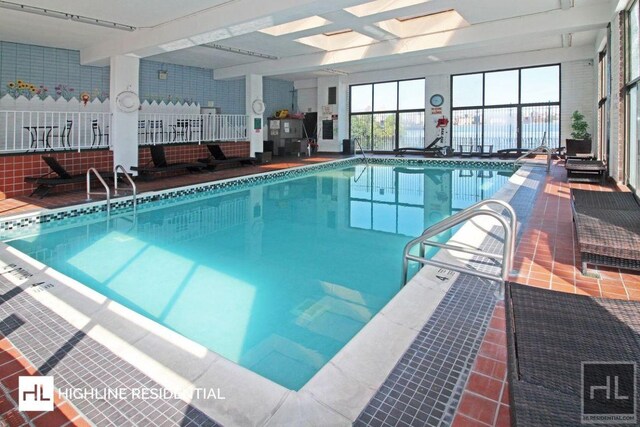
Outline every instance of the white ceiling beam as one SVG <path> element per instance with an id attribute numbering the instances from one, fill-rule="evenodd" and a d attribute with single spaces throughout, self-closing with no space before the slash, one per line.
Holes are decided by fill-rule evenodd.
<path id="1" fill-rule="evenodd" d="M 335 67 L 345 64 L 378 60 L 400 54 L 413 54 L 421 52 L 428 54 L 445 49 L 449 51 L 499 42 L 511 41 L 515 44 L 524 37 L 542 37 L 556 34 L 573 33 L 601 28 L 607 26 L 612 6 L 609 1 L 578 8 L 574 7 L 566 11 L 557 10 L 526 16 L 478 24 L 465 28 L 399 40 L 385 41 L 365 46 L 328 52 L 322 52 L 285 58 L 277 60 L 236 66 L 214 70 L 214 78 L 219 79 L 233 78 L 254 72 L 257 67 L 263 75 L 271 75 L 318 70 Z"/>
<path id="2" fill-rule="evenodd" d="M 132 54 L 141 57 L 145 57 L 244 34 L 312 15 L 326 13 L 340 8 L 359 4 L 363 0 L 325 0 L 321 2 L 314 0 L 291 0 L 267 1 L 233 0 L 215 7 L 148 29 L 140 29 L 131 33 L 108 39 L 101 43 L 81 50 L 81 65 L 99 63 L 112 56 Z"/>

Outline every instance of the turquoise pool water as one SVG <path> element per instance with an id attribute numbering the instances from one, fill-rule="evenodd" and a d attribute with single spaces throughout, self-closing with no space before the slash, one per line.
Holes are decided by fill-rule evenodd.
<path id="1" fill-rule="evenodd" d="M 400 289 L 402 250 L 406 242 L 437 221 L 492 194 L 504 184 L 511 173 L 494 170 L 453 169 L 429 169 L 413 166 L 351 166 L 275 183 L 269 183 L 168 207 L 147 205 L 138 214 L 136 223 L 128 216 L 73 225 L 67 219 L 44 225 L 39 235 L 12 240 L 7 243 L 114 300 L 174 330 L 237 363 L 288 388 L 298 390 L 370 320 Z"/>

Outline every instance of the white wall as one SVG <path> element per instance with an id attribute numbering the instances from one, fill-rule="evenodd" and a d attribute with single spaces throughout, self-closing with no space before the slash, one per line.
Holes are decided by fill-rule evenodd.
<path id="1" fill-rule="evenodd" d="M 297 104 L 298 110 L 305 113 L 310 112 L 317 112 L 318 104 L 317 83 L 317 79 L 310 79 L 308 80 L 302 80 L 294 82 L 294 87 L 297 91 Z"/>
<path id="2" fill-rule="evenodd" d="M 333 139 L 327 139 L 322 131 L 322 120 L 331 120 L 333 115 L 338 115 L 339 111 L 338 104 L 328 105 L 328 87 L 334 87 L 338 88 L 340 81 L 339 76 L 331 77 L 323 77 L 317 79 L 317 91 L 318 131 L 318 150 L 324 152 L 340 152 L 342 148 L 340 136 L 340 131 L 338 128 L 338 120 L 334 120 Z M 348 100 L 340 94 L 337 88 L 337 102 L 341 102 L 348 103 Z"/>
<path id="3" fill-rule="evenodd" d="M 426 81 L 425 96 L 426 107 L 425 114 L 425 134 L 426 144 L 430 143 L 437 135 L 435 121 L 442 115 L 432 115 L 429 100 L 432 95 L 437 93 L 444 96 L 445 102 L 442 108 L 443 115 L 450 119 L 450 75 L 455 74 L 561 63 L 561 141 L 570 137 L 570 115 L 577 109 L 585 115 L 592 137 L 597 139 L 596 114 L 596 75 L 594 71 L 593 46 L 564 48 L 453 61 L 388 70 L 372 71 L 353 74 L 346 76 L 322 78 L 316 80 L 317 108 L 321 130 L 322 108 L 327 103 L 327 86 L 338 85 L 339 80 L 344 82 L 348 90 L 348 85 L 425 77 Z M 312 97 L 308 97 L 305 105 L 300 103 L 300 89 L 307 89 L 315 83 L 313 79 L 297 81 L 293 85 L 299 90 L 298 95 L 300 109 L 304 111 L 312 105 Z M 320 140 L 320 151 L 341 151 L 341 142 L 335 136 L 333 141 Z M 348 98 L 338 96 L 338 102 L 346 101 L 346 113 L 338 116 L 347 116 L 340 130 L 346 132 L 344 138 L 348 138 Z M 450 129 L 448 127 L 445 142 L 450 142 Z M 332 112 L 337 113 L 337 106 L 333 106 Z M 612 123 L 612 140 L 615 131 Z"/>
<path id="4" fill-rule="evenodd" d="M 588 131 L 592 136 L 593 145 L 597 142 L 596 107 L 597 85 L 594 73 L 594 62 L 592 58 L 588 60 L 574 61 L 561 63 L 561 107 L 560 111 L 561 127 L 561 145 L 564 145 L 564 140 L 571 137 L 571 117 L 574 111 L 578 111 L 585 116 L 585 121 L 589 124 Z"/>

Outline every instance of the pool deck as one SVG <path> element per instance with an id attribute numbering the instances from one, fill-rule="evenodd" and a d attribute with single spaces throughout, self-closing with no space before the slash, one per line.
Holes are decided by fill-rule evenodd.
<path id="1" fill-rule="evenodd" d="M 580 188 L 604 191 L 622 191 L 611 185 L 599 185 L 567 183 L 564 166 L 556 164 L 542 182 L 528 219 L 522 230 L 516 251 L 512 280 L 525 284 L 560 291 L 610 298 L 640 300 L 640 275 L 613 269 L 592 270 L 600 277 L 585 277 L 581 274 L 579 255 L 575 247 L 575 239 L 569 202 L 569 188 Z M 492 311 L 489 322 L 476 354 L 453 420 L 453 425 L 509 425 L 508 387 L 506 377 L 506 341 L 503 303 L 498 301 Z M 57 399 L 57 410 L 49 413 L 19 413 L 15 406 L 16 381 L 17 375 L 36 372 L 38 366 L 23 356 L 21 347 L 5 336 L 0 338 L 0 380 L 4 397 L 0 399 L 0 413 L 8 425 L 23 425 L 28 419 L 35 425 L 88 425 L 87 421 L 98 424 L 100 418 L 86 413 L 81 414 L 72 404 L 64 399 Z M 141 183 L 139 187 L 141 192 L 181 186 L 325 161 L 334 160 L 333 156 L 319 156 L 310 158 L 293 158 L 281 163 L 223 170 L 210 173 L 185 175 Z M 85 196 L 81 191 L 38 199 L 22 197 L 0 201 L 0 216 L 9 216 L 47 208 L 65 206 L 82 202 Z M 365 423 L 361 418 L 358 425 L 385 424 L 385 419 Z M 2 303 L 14 297 L 5 291 Z M 293 398 L 289 396 L 282 405 L 290 404 Z M 190 420 L 197 420 L 198 413 Z"/>

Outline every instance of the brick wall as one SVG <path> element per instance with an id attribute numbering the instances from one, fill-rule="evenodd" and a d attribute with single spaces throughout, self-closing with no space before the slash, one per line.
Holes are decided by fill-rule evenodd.
<path id="1" fill-rule="evenodd" d="M 89 167 L 95 167 L 100 171 L 112 169 L 113 157 L 110 150 L 91 150 L 93 151 L 75 152 L 38 153 L 32 154 L 0 156 L 0 195 L 0 199 L 30 194 L 36 186 L 24 182 L 24 178 L 30 176 L 41 176 L 51 171 L 41 158 L 43 154 L 55 157 L 64 168 L 72 175 L 85 173 Z M 81 183 L 74 186 L 70 185 L 58 186 L 56 191 L 65 191 L 75 188 L 82 188 Z"/>
<path id="2" fill-rule="evenodd" d="M 94 167 L 101 171 L 110 171 L 113 166 L 113 153 L 109 150 L 90 150 L 92 151 L 72 152 L 38 153 L 18 155 L 10 155 L 0 156 L 0 200 L 30 194 L 35 187 L 31 184 L 24 182 L 24 178 L 30 176 L 41 176 L 51 171 L 41 158 L 44 154 L 55 157 L 68 172 L 73 175 L 86 173 L 88 168 Z M 186 162 L 193 162 L 200 158 L 209 157 L 209 152 L 205 145 L 178 145 L 174 146 L 165 146 L 165 154 L 169 163 Z M 226 142 L 219 144 L 227 156 L 249 156 L 249 142 Z M 142 146 L 139 151 L 139 164 L 144 165 L 151 160 L 149 149 Z M 55 191 L 66 191 L 84 188 L 84 183 L 79 184 L 58 186 Z"/>

